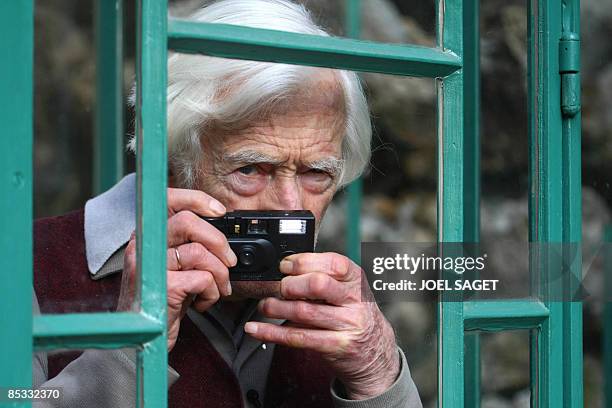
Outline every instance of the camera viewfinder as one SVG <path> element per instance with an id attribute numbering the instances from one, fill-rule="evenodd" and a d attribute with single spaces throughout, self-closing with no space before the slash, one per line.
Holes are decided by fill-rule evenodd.
<path id="1" fill-rule="evenodd" d="M 257 219 L 252 219 L 248 221 L 248 226 L 247 228 L 248 234 L 265 234 L 267 233 L 266 226 L 266 222 L 265 220 Z"/>

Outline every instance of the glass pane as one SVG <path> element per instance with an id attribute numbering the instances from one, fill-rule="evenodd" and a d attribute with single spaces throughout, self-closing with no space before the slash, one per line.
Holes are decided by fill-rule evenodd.
<path id="1" fill-rule="evenodd" d="M 122 406 L 136 406 L 136 397 L 137 393 L 136 350 L 128 348 L 113 350 L 91 349 L 80 350 L 66 349 L 33 353 L 33 385 L 35 401 L 42 405 L 57 406 L 117 407 Z"/>
<path id="2" fill-rule="evenodd" d="M 34 208 L 36 218 L 59 215 L 82 206 L 91 193 L 91 182 L 92 140 L 95 73 L 93 33 L 93 1 L 67 2 L 43 0 L 35 2 L 35 63 L 34 148 L 35 171 Z"/>
<path id="3" fill-rule="evenodd" d="M 517 330 L 494 333 L 480 333 L 481 353 L 481 403 L 483 408 L 505 407 L 530 408 L 530 375 L 529 330 Z"/>
<path id="4" fill-rule="evenodd" d="M 371 161 L 368 171 L 363 177 L 363 200 L 361 235 L 364 242 L 436 242 L 436 92 L 434 80 L 375 74 L 362 74 L 369 102 L 374 130 Z M 346 210 L 348 195 L 345 190 L 336 196 L 327 213 L 335 222 L 322 225 L 318 243 L 323 248 L 341 251 L 345 249 L 345 237 L 339 229 L 346 225 Z"/>
<path id="5" fill-rule="evenodd" d="M 364 180 L 366 199 L 364 209 L 364 239 L 383 241 L 398 239 L 405 241 L 434 241 L 436 235 L 435 192 L 435 143 L 436 115 L 435 88 L 433 80 L 423 80 L 376 75 L 364 75 L 371 109 L 374 115 L 376 132 L 372 168 Z M 243 344 L 269 355 L 274 345 L 256 343 L 244 335 L 244 324 L 255 312 L 256 299 L 244 302 L 219 302 L 214 306 L 206 305 L 206 313 L 198 312 L 194 307 L 186 311 L 188 317 L 182 319 L 175 347 L 169 355 L 170 365 L 189 364 L 190 359 L 180 357 L 196 343 L 197 336 L 210 335 L 208 349 L 222 376 L 232 369 L 239 380 L 248 382 L 245 395 L 239 395 L 239 390 L 223 391 L 221 397 L 248 400 L 248 390 L 258 390 L 266 376 L 254 375 L 248 364 L 238 367 L 237 357 Z M 115 310 L 118 291 L 121 281 L 120 275 L 110 269 L 123 267 L 123 254 L 115 251 L 102 260 L 102 266 L 109 265 L 109 275 L 93 281 L 87 273 L 88 261 L 82 259 L 75 272 L 83 272 L 78 279 L 59 280 L 56 275 L 47 275 L 36 287 L 42 313 L 108 311 Z M 400 345 L 404 350 L 418 388 L 424 390 L 423 401 L 432 401 L 436 393 L 435 370 L 436 347 L 434 306 L 426 304 L 398 304 L 382 305 L 383 310 L 401 337 Z M 217 189 L 225 179 L 214 183 L 190 185 L 219 198 L 229 209 L 280 208 L 280 204 L 269 198 L 255 203 L 245 197 L 226 196 Z M 129 93 L 133 60 L 133 38 L 130 30 L 126 30 L 126 93 Z M 283 364 L 279 366 L 267 359 L 274 370 L 290 368 L 299 372 L 291 362 L 301 359 L 300 351 L 275 353 Z M 245 128 L 217 127 L 212 147 L 219 147 L 232 136 L 231 131 L 241 132 Z M 243 282 L 232 282 L 233 293 L 257 299 L 270 292 L 255 293 Z M 190 264 L 189 256 L 182 252 L 179 256 L 171 248 L 168 258 L 178 267 Z M 293 110 L 305 109 L 298 97 L 286 105 L 274 106 L 288 116 Z M 339 209 L 335 201 L 325 221 L 326 226 L 343 225 L 335 213 Z M 101 217 L 105 225 L 123 225 L 114 206 L 114 214 Z M 83 181 L 84 198 L 75 205 L 82 206 L 87 198 L 93 195 L 90 181 Z M 126 2 L 126 24 L 133 23 L 133 3 Z M 109 228 L 98 234 L 98 240 L 104 240 L 115 232 L 117 228 Z M 171 183 L 177 182 L 181 167 L 172 167 Z M 60 249 L 67 247 L 67 242 L 53 236 L 49 240 L 56 243 Z M 312 180 L 315 184 L 322 173 L 333 170 L 325 167 L 317 170 Z M 91 135 L 89 124 L 79 127 L 79 134 Z M 220 340 L 197 327 L 214 328 Z M 171 395 L 192 395 L 176 387 L 171 389 Z M 235 172 L 236 177 L 249 176 L 250 169 Z M 72 208 L 64 205 L 52 214 L 61 214 Z M 277 372 L 269 377 L 280 381 L 285 377 Z M 188 366 L 180 372 L 183 379 L 189 377 Z M 88 92 L 93 93 L 94 80 L 89 80 Z M 56 144 L 66 140 L 61 135 L 53 139 Z M 84 257 L 87 249 L 83 244 L 78 249 Z M 321 232 L 321 249 L 324 249 L 325 233 Z M 322 381 L 324 392 L 328 393 L 328 381 Z M 90 166 L 91 159 L 89 155 L 82 167 Z M 128 134 L 132 132 L 132 122 L 125 127 Z M 252 146 L 264 146 L 266 141 L 260 140 Z M 124 197 L 114 201 L 113 205 L 126 201 Z M 188 78 L 194 71 L 195 65 L 190 65 Z M 173 163 L 178 166 L 178 156 L 173 156 Z M 343 238 L 346 227 L 338 229 Z M 343 199 L 343 192 L 337 196 L 340 204 Z M 262 118 L 256 115 L 251 118 L 254 122 Z M 243 183 L 249 188 L 257 183 Z M 344 245 L 334 251 L 344 252 Z M 39 177 L 47 176 L 41 169 Z M 259 390 L 260 400 L 265 391 Z M 418 330 L 413 330 L 412 325 L 418 325 Z M 282 393 L 271 393 L 274 398 Z M 79 4 L 69 10 L 79 9 Z M 188 185 L 176 183 L 175 187 Z M 179 325 L 170 328 L 171 333 Z M 212 350 L 211 341 L 217 349 Z"/>
<path id="6" fill-rule="evenodd" d="M 481 241 L 495 275 L 500 281 L 501 289 L 493 298 L 521 298 L 529 295 L 529 228 L 528 211 L 529 183 L 529 156 L 527 74 L 528 43 L 527 35 L 528 10 L 526 1 L 518 0 L 509 2 L 480 1 L 480 75 L 481 87 L 479 96 L 481 115 L 480 126 L 481 148 Z"/>
<path id="7" fill-rule="evenodd" d="M 582 132 L 582 225 L 583 271 L 586 289 L 591 296 L 583 303 L 584 345 L 584 380 L 585 406 L 606 406 L 612 404 L 610 354 L 612 350 L 609 346 L 612 342 L 612 305 L 610 297 L 612 285 L 612 129 L 611 102 L 612 71 L 610 63 L 612 56 L 612 51 L 606 41 L 601 41 L 609 30 L 609 26 L 604 22 L 610 14 L 610 9 L 600 7 L 604 4 L 583 2 L 581 6 L 581 42 Z M 599 348 L 599 340 L 603 346 Z"/>
<path id="8" fill-rule="evenodd" d="M 361 28 L 360 39 L 386 43 L 403 43 L 430 46 L 435 46 L 435 23 L 436 19 L 435 4 L 432 0 L 408 3 L 400 0 L 361 0 Z M 347 37 L 347 5 L 352 0 L 299 0 L 293 2 L 304 5 L 314 18 L 315 22 L 331 34 L 336 36 Z M 209 0 L 195 2 L 186 0 L 170 0 L 171 15 L 180 18 L 185 18 L 202 6 L 213 2 Z M 262 28 L 274 28 L 271 26 L 266 26 L 264 21 Z M 249 19 L 253 18 L 253 12 L 249 11 Z M 254 2 L 254 7 L 263 9 Z"/>
<path id="9" fill-rule="evenodd" d="M 372 115 L 374 132 L 372 157 L 369 171 L 362 177 L 363 195 L 360 230 L 362 242 L 418 242 L 431 243 L 436 241 L 437 226 L 436 197 L 436 89 L 434 80 L 375 74 L 362 74 Z M 435 401 L 437 394 L 437 338 L 435 297 L 400 295 L 379 305 L 381 309 L 394 328 L 400 346 L 404 352 L 424 406 L 429 406 Z M 347 218 L 348 194 L 344 191 L 337 195 L 329 207 L 318 238 L 317 252 L 333 251 L 346 254 L 346 226 L 356 221 Z"/>
<path id="10" fill-rule="evenodd" d="M 482 176 L 482 214 L 483 242 L 490 242 L 499 235 L 511 237 L 519 242 L 527 240 L 528 227 L 527 220 L 528 169 L 527 76 L 527 10 L 523 1 L 505 2 L 501 5 L 495 2 L 481 1 L 480 33 L 481 62 L 481 125 L 482 149 L 481 154 Z"/>
<path id="11" fill-rule="evenodd" d="M 51 313 L 115 311 L 121 279 L 119 272 L 123 266 L 123 249 L 94 243 L 92 235 L 114 236 L 121 241 L 121 248 L 128 240 L 133 228 L 127 225 L 119 228 L 110 221 L 121 218 L 116 208 L 107 208 L 107 215 L 95 219 L 90 211 L 86 216 L 84 208 L 94 194 L 93 180 L 94 174 L 94 114 L 96 103 L 96 61 L 94 1 L 77 2 L 69 1 L 42 0 L 35 3 L 35 74 L 34 215 L 36 219 L 34 230 L 34 286 L 41 312 Z M 132 212 L 132 204 L 128 200 L 123 215 Z"/>

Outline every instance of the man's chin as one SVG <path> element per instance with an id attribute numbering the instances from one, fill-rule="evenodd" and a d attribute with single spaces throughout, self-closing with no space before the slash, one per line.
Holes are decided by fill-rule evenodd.
<path id="1" fill-rule="evenodd" d="M 280 297 L 280 281 L 231 281 L 232 291 L 232 295 L 225 299 L 230 301 L 234 300 L 253 299 L 260 299 L 268 297 Z"/>

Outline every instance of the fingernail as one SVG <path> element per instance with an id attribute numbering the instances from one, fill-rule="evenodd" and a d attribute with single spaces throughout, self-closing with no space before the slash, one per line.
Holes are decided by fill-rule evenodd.
<path id="1" fill-rule="evenodd" d="M 230 282 L 227 282 L 226 289 L 227 296 L 230 296 L 232 293 L 232 288 Z"/>
<path id="2" fill-rule="evenodd" d="M 235 266 L 237 263 L 237 258 L 235 254 L 232 250 L 231 248 L 228 248 L 226 252 L 226 258 L 230 265 L 231 266 Z"/>
<path id="3" fill-rule="evenodd" d="M 284 258 L 281 262 L 279 267 L 281 272 L 286 273 L 291 273 L 291 272 L 293 268 L 293 262 L 289 260 L 285 259 Z"/>
<path id="4" fill-rule="evenodd" d="M 258 327 L 256 323 L 251 322 L 247 322 L 244 327 L 244 331 L 247 333 L 252 334 L 256 334 L 257 332 Z"/>
<path id="5" fill-rule="evenodd" d="M 214 200 L 212 200 L 210 205 L 212 210 L 216 213 L 220 215 L 222 215 L 226 212 L 226 208 L 219 202 Z"/>

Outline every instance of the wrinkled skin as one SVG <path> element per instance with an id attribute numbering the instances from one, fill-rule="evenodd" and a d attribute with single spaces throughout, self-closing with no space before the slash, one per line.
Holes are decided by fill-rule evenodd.
<path id="1" fill-rule="evenodd" d="M 168 351 L 174 347 L 181 319 L 190 305 L 202 313 L 221 299 L 239 301 L 245 298 L 260 298 L 259 309 L 265 316 L 289 320 L 288 324 L 281 326 L 256 322 L 246 323 L 245 331 L 259 340 L 293 347 L 317 350 L 327 360 L 345 386 L 350 398 L 363 399 L 380 394 L 393 383 L 399 372 L 399 361 L 393 330 L 374 301 L 362 301 L 361 279 L 366 279 L 360 268 L 344 256 L 333 253 L 309 253 L 292 255 L 281 262 L 281 272 L 288 275 L 279 282 L 229 282 L 228 268 L 236 264 L 236 258 L 224 236 L 198 216 L 218 216 L 235 209 L 309 209 L 320 222 L 337 188 L 338 174 L 313 168 L 311 164 L 329 159 L 340 160 L 344 121 L 343 96 L 331 71 L 320 70 L 324 73 L 295 99 L 295 103 L 283 106 L 265 118 L 240 128 L 218 130 L 202 139 L 203 158 L 198 182 L 200 191 L 172 188 L 168 189 Z M 135 240 L 133 236 L 126 250 L 123 281 L 119 310 L 129 310 L 135 291 Z M 270 160 L 258 163 L 244 162 L 246 150 L 249 157 L 266 155 Z M 174 249 L 179 252 L 180 266 Z M 171 175 L 170 184 L 177 187 Z"/>

